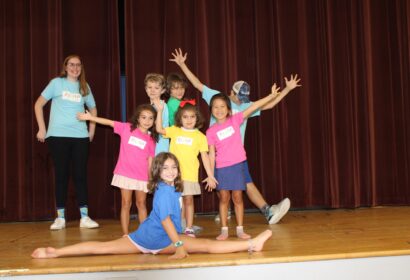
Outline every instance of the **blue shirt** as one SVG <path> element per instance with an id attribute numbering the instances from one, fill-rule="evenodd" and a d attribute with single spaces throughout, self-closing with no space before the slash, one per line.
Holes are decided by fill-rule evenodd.
<path id="1" fill-rule="evenodd" d="M 205 101 L 206 101 L 209 106 L 210 104 L 211 98 L 215 95 L 220 93 L 221 92 L 211 89 L 204 85 L 203 87 L 202 96 Z M 250 106 L 251 106 L 253 102 L 247 103 L 242 103 L 239 105 L 234 102 L 231 100 L 232 115 L 238 113 L 238 112 L 242 112 Z M 242 137 L 242 142 L 244 145 L 244 141 L 247 123 L 247 119 L 246 117 L 240 127 L 241 139 Z M 260 110 L 257 110 L 252 114 L 247 118 L 252 117 L 259 116 L 260 116 Z M 211 126 L 216 122 L 215 118 L 211 115 L 210 125 L 208 126 Z"/>
<path id="2" fill-rule="evenodd" d="M 169 150 L 169 139 L 164 138 L 162 135 L 159 135 L 159 140 L 156 145 L 155 154 L 156 155 L 162 152 L 168 152 Z M 162 125 L 164 128 L 169 126 L 169 114 L 167 104 L 163 101 L 161 100 L 162 104 L 163 102 L 164 107 L 162 115 Z M 155 105 L 153 105 L 154 107 L 155 109 Z"/>
<path id="3" fill-rule="evenodd" d="M 78 112 L 84 112 L 84 105 L 86 105 L 88 109 L 92 109 L 96 107 L 94 98 L 90 90 L 88 95 L 82 96 L 79 89 L 79 82 L 73 82 L 66 79 L 58 77 L 51 80 L 50 82 L 41 94 L 47 101 L 52 99 L 48 128 L 46 137 L 52 136 L 63 137 L 86 138 L 88 137 L 88 131 L 86 122 L 80 121 L 75 117 Z"/>
<path id="4" fill-rule="evenodd" d="M 160 222 L 164 221 L 169 215 L 178 233 L 182 233 L 181 222 L 181 212 L 180 201 L 181 193 L 175 191 L 175 187 L 168 185 L 164 182 L 160 182 L 155 190 L 153 202 L 153 208 L 150 214 L 146 220 L 144 220 L 137 230 L 129 234 L 129 236 L 134 242 L 143 247 L 152 250 L 163 249 L 173 243 Z"/>

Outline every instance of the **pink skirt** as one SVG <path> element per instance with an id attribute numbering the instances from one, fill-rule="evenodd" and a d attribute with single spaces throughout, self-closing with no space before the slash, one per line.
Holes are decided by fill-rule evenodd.
<path id="1" fill-rule="evenodd" d="M 131 190 L 144 191 L 142 192 L 148 193 L 147 185 L 148 183 L 147 181 L 143 181 L 116 174 L 114 174 L 111 184 L 112 185 L 122 189 Z"/>

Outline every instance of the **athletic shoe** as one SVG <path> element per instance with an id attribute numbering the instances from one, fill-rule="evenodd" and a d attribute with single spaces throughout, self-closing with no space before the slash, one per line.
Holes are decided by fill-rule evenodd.
<path id="1" fill-rule="evenodd" d="M 228 208 L 228 214 L 227 218 L 228 220 L 231 219 L 232 214 L 231 212 L 231 208 Z M 217 222 L 220 222 L 220 216 L 221 215 L 217 214 L 214 219 L 216 223 Z"/>
<path id="2" fill-rule="evenodd" d="M 187 236 L 195 238 L 196 237 L 195 234 L 194 230 L 190 228 L 186 228 L 184 233 L 186 234 L 184 235 L 188 235 Z"/>
<path id="3" fill-rule="evenodd" d="M 276 205 L 272 205 L 269 209 L 269 214 L 268 223 L 271 224 L 275 224 L 279 222 L 288 211 L 290 207 L 290 201 L 287 197 L 280 202 L 280 203 Z"/>
<path id="4" fill-rule="evenodd" d="M 92 228 L 98 228 L 99 226 L 99 224 L 91 219 L 91 218 L 87 216 L 80 219 L 80 228 L 87 228 L 91 229 Z"/>
<path id="5" fill-rule="evenodd" d="M 203 231 L 203 227 L 195 225 L 193 225 L 192 228 L 195 234 L 196 235 L 197 235 L 201 232 Z"/>
<path id="6" fill-rule="evenodd" d="M 66 224 L 65 219 L 63 218 L 56 218 L 53 223 L 50 227 L 50 230 L 60 230 L 65 228 Z"/>

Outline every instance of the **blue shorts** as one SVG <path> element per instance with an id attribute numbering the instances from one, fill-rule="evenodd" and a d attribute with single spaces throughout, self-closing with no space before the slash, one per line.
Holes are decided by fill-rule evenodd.
<path id="1" fill-rule="evenodd" d="M 217 190 L 242 190 L 242 191 L 246 190 L 245 169 L 245 165 L 246 161 L 230 166 L 215 169 L 215 177 L 218 182 L 217 186 Z"/>
<path id="2" fill-rule="evenodd" d="M 249 169 L 248 163 L 246 160 L 244 163 L 245 167 L 244 165 L 245 170 L 244 168 L 245 176 L 245 180 L 246 184 L 251 183 L 253 183 L 253 181 L 250 174 Z"/>

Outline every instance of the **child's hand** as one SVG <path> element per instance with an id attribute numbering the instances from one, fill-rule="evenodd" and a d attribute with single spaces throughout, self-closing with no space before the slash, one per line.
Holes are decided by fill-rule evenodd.
<path id="1" fill-rule="evenodd" d="M 77 113 L 77 119 L 81 121 L 86 121 L 91 119 L 92 117 L 92 116 L 86 109 L 85 113 Z"/>
<path id="2" fill-rule="evenodd" d="M 210 192 L 215 189 L 217 184 L 218 184 L 217 180 L 213 177 L 208 177 L 201 182 L 206 183 L 205 189 L 209 192 Z"/>
<path id="3" fill-rule="evenodd" d="M 169 61 L 173 61 L 174 62 L 179 66 L 181 66 L 185 62 L 187 57 L 187 53 L 186 52 L 183 56 L 181 48 L 177 49 L 175 49 L 173 53 L 172 52 L 173 59 L 169 59 Z"/>
<path id="4" fill-rule="evenodd" d="M 280 94 L 280 90 L 279 92 L 280 88 L 278 87 L 277 86 L 275 82 L 272 86 L 270 95 L 273 100 L 275 98 Z"/>
<path id="5" fill-rule="evenodd" d="M 292 90 L 297 87 L 301 87 L 301 84 L 299 84 L 300 81 L 301 80 L 296 77 L 299 75 L 295 74 L 294 77 L 292 73 L 291 76 L 290 80 L 288 80 L 285 76 L 284 80 L 285 78 L 286 88 L 289 88 L 287 89 Z"/>
<path id="6" fill-rule="evenodd" d="M 160 101 L 162 100 L 158 98 L 157 100 L 153 100 L 155 101 L 153 102 L 157 111 L 161 111 L 162 112 L 164 108 L 164 104 Z"/>
<path id="7" fill-rule="evenodd" d="M 185 246 L 179 246 L 181 247 L 177 247 L 176 252 L 168 258 L 171 259 L 181 259 L 185 258 L 189 256 L 184 247 Z"/>

